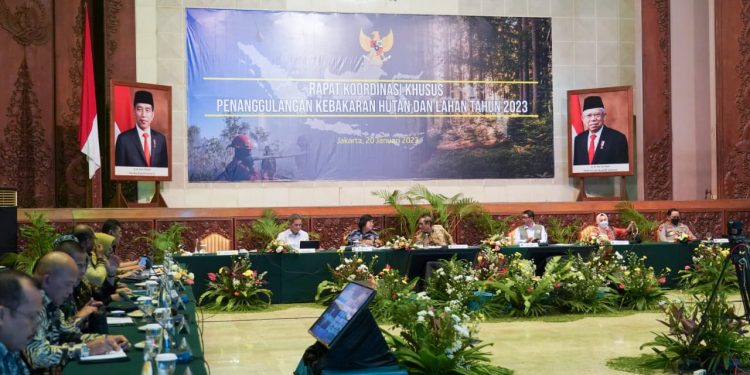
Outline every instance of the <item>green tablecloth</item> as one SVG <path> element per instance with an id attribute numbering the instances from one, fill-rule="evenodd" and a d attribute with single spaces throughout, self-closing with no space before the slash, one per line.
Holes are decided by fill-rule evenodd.
<path id="1" fill-rule="evenodd" d="M 98 363 L 87 363 L 73 362 L 68 364 L 63 371 L 64 375 L 86 374 L 127 375 L 140 374 L 143 366 L 143 350 L 132 348 L 127 352 L 129 360 L 125 361 Z M 203 359 L 203 349 L 201 345 L 196 317 L 195 306 L 192 288 L 187 288 L 186 292 L 180 293 L 187 295 L 190 299 L 185 311 L 181 311 L 189 322 L 190 334 L 178 334 L 175 346 L 180 344 L 182 337 L 187 337 L 187 341 L 192 350 L 194 359 L 189 363 L 177 365 L 176 374 L 182 374 L 188 366 L 194 375 L 207 374 Z M 144 323 L 142 319 L 135 319 L 135 325 L 113 326 L 109 328 L 110 334 L 120 334 L 126 336 L 132 345 L 144 340 L 145 334 L 136 328 Z M 155 367 L 152 372 L 156 374 Z"/>
<path id="2" fill-rule="evenodd" d="M 692 258 L 693 250 L 699 243 L 680 244 L 666 243 L 644 243 L 642 244 L 620 245 L 613 246 L 614 250 L 619 252 L 624 255 L 625 251 L 631 251 L 641 256 L 647 256 L 646 264 L 653 267 L 658 274 L 664 267 L 668 267 L 672 270 L 667 277 L 667 281 L 665 285 L 669 287 L 675 286 L 677 281 L 677 272 L 682 269 L 687 265 L 692 265 Z M 593 247 L 581 246 L 557 246 L 556 245 L 543 247 L 510 247 L 501 249 L 501 252 L 508 255 L 518 252 L 526 259 L 533 259 L 537 265 L 544 264 L 544 260 L 550 256 L 566 254 L 568 251 L 573 253 L 580 252 L 586 253 L 593 250 Z"/>
<path id="3" fill-rule="evenodd" d="M 330 277 L 328 266 L 335 267 L 340 263 L 340 255 L 333 250 L 310 254 L 281 254 L 253 253 L 249 254 L 253 269 L 260 273 L 268 271 L 264 279 L 269 282 L 265 287 L 273 292 L 272 303 L 289 303 L 312 302 L 316 293 L 317 285 Z M 186 266 L 195 276 L 195 283 L 193 287 L 197 299 L 206 290 L 208 282 L 207 274 L 212 272 L 216 274 L 221 266 L 229 266 L 234 256 L 209 254 L 196 256 L 175 257 L 175 261 Z M 388 264 L 398 268 L 405 267 L 408 253 L 404 251 L 376 250 L 371 252 L 364 252 L 360 253 L 368 264 L 375 255 L 379 256 L 374 268 L 378 271 Z"/>
<path id="4" fill-rule="evenodd" d="M 325 251 L 312 254 L 283 254 L 249 253 L 253 268 L 259 272 L 269 271 L 265 278 L 269 283 L 265 286 L 273 292 L 272 303 L 290 303 L 313 302 L 317 286 L 322 281 L 330 278 L 328 266 L 335 267 L 340 263 L 339 254 L 334 251 Z M 646 243 L 634 245 L 613 246 L 620 253 L 630 250 L 641 256 L 647 256 L 646 264 L 653 267 L 659 272 L 664 266 L 672 269 L 667 281 L 667 286 L 674 285 L 677 271 L 692 263 L 692 252 L 696 244 Z M 232 256 L 209 255 L 174 257 L 178 263 L 185 264 L 188 269 L 195 274 L 195 283 L 193 287 L 197 298 L 206 289 L 208 272 L 217 272 L 220 267 L 231 265 Z M 518 251 L 526 258 L 540 262 L 549 256 L 564 254 L 570 251 L 591 251 L 591 247 L 567 245 L 569 246 L 521 247 L 508 247 L 501 250 L 506 256 Z M 376 250 L 361 253 L 367 261 L 377 254 L 378 260 L 373 271 L 377 272 L 387 264 L 405 273 L 411 254 L 421 250 L 406 251 L 392 250 Z M 474 247 L 467 250 L 477 252 L 478 248 Z"/>

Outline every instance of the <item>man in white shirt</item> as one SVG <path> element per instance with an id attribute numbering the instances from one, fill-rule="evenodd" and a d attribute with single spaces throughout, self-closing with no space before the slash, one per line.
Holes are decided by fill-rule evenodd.
<path id="1" fill-rule="evenodd" d="M 302 230 L 302 226 L 303 218 L 297 214 L 293 214 L 289 217 L 290 227 L 284 231 L 278 234 L 277 239 L 282 240 L 293 247 L 299 250 L 301 241 L 309 241 L 309 237 L 308 233 Z"/>
<path id="2" fill-rule="evenodd" d="M 514 244 L 538 242 L 547 243 L 547 234 L 545 229 L 542 225 L 534 223 L 534 212 L 530 210 L 523 211 L 522 218 L 524 224 L 516 229 Z"/>

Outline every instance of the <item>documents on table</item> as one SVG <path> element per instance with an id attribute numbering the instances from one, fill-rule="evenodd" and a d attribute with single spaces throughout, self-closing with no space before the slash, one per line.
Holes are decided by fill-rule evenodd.
<path id="1" fill-rule="evenodd" d="M 111 360 L 118 359 L 127 358 L 127 355 L 124 350 L 120 350 L 116 351 L 111 351 L 107 353 L 99 355 L 92 355 L 80 358 L 80 362 L 98 361 L 105 360 Z"/>
<path id="2" fill-rule="evenodd" d="M 134 324 L 133 318 L 129 317 L 113 317 L 109 316 L 111 317 L 107 317 L 107 324 L 110 325 L 121 325 Z"/>

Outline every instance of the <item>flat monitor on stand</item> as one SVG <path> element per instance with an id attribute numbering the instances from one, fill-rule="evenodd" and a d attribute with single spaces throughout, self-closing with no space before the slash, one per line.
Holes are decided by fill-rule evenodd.
<path id="1" fill-rule="evenodd" d="M 397 365 L 395 358 L 389 349 L 376 322 L 368 309 L 368 305 L 375 295 L 376 291 L 369 286 L 355 282 L 351 282 L 345 286 L 341 293 L 334 300 L 310 328 L 309 333 L 318 341 L 306 350 L 295 374 L 299 375 L 312 374 L 320 374 L 326 370 L 355 370 Z"/>

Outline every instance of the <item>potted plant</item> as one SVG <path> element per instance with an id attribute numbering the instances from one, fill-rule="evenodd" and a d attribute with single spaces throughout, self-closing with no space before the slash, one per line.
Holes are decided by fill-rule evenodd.
<path id="1" fill-rule="evenodd" d="M 151 242 L 152 251 L 152 255 L 155 263 L 162 263 L 167 252 L 174 254 L 179 253 L 182 242 L 182 234 L 189 228 L 180 222 L 175 222 L 169 226 L 166 230 L 162 231 L 154 230 L 150 233 L 150 237 L 140 237 L 137 239 L 144 239 Z"/>
<path id="2" fill-rule="evenodd" d="M 229 312 L 236 311 L 246 311 L 267 308 L 271 303 L 272 292 L 262 287 L 269 282 L 263 280 L 267 272 L 259 273 L 252 269 L 250 260 L 246 257 L 236 257 L 230 267 L 221 267 L 217 273 L 211 273 L 207 275 L 209 280 L 208 289 L 199 297 L 199 304 L 210 301 L 207 307 Z"/>
<path id="3" fill-rule="evenodd" d="M 368 265 L 358 253 L 354 253 L 350 259 L 346 257 L 343 250 L 339 250 L 340 264 L 334 268 L 328 267 L 333 279 L 322 281 L 318 286 L 315 301 L 323 305 L 329 305 L 343 289 L 348 282 L 353 281 L 365 281 L 374 287 L 374 277 L 372 273 L 379 257 L 373 256 Z"/>
<path id="4" fill-rule="evenodd" d="M 250 237 L 259 242 L 266 244 L 276 239 L 277 235 L 288 227 L 288 223 L 283 221 L 278 220 L 274 211 L 270 209 L 265 209 L 261 217 L 254 221 L 250 228 Z"/>
<path id="5" fill-rule="evenodd" d="M 565 226 L 563 222 L 556 217 L 552 216 L 546 220 L 546 229 L 548 234 L 549 242 L 554 243 L 571 244 L 576 242 L 581 225 L 580 220 L 577 219 Z"/>
<path id="6" fill-rule="evenodd" d="M 472 217 L 478 217 L 483 211 L 482 206 L 471 198 L 465 197 L 460 193 L 450 197 L 429 191 L 425 186 L 417 184 L 404 193 L 397 190 L 391 192 L 385 191 L 377 191 L 372 194 L 383 198 L 385 202 L 396 210 L 402 236 L 409 238 L 417 231 L 417 221 L 420 215 L 427 213 L 431 214 L 435 224 L 443 225 L 449 233 L 454 233 L 455 229 L 462 220 Z M 421 206 L 425 204 L 430 207 Z"/>
<path id="7" fill-rule="evenodd" d="M 659 224 L 657 221 L 650 220 L 645 216 L 634 208 L 632 202 L 626 201 L 618 203 L 615 207 L 618 209 L 621 223 L 626 223 L 633 222 L 637 229 L 638 233 L 646 237 L 641 237 L 636 240 L 637 243 L 640 239 L 644 239 L 647 242 L 653 241 Z"/>
<path id="8" fill-rule="evenodd" d="M 657 357 L 647 364 L 651 367 L 660 367 L 674 371 L 687 372 L 702 368 L 712 373 L 731 373 L 732 367 L 744 367 L 750 363 L 750 339 L 745 335 L 743 319 L 736 314 L 732 305 L 728 303 L 724 294 L 710 304 L 705 299 L 700 299 L 691 306 L 680 302 L 661 305 L 667 319 L 659 320 L 669 331 L 657 333 L 653 340 L 642 345 L 641 347 L 651 347 Z"/>
<path id="9" fill-rule="evenodd" d="M 46 219 L 43 213 L 35 214 L 27 211 L 26 216 L 29 220 L 29 224 L 23 225 L 19 230 L 20 236 L 26 240 L 26 246 L 16 253 L 9 253 L 3 254 L 1 259 L 0 264 L 31 274 L 36 263 L 42 256 L 51 251 L 54 241 L 58 235 L 55 229 L 49 223 Z"/>

